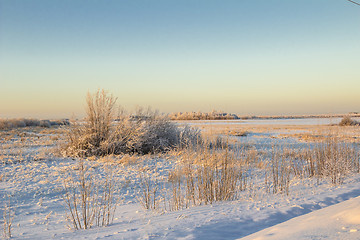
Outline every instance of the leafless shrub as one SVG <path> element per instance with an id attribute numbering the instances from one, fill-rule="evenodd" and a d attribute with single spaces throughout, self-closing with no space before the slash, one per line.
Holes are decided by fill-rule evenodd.
<path id="1" fill-rule="evenodd" d="M 352 120 L 350 116 L 344 116 L 346 117 L 342 117 L 344 118 L 340 121 L 339 126 L 360 126 L 360 122 L 358 122 L 354 120 Z"/>
<path id="2" fill-rule="evenodd" d="M 92 156 L 94 155 L 101 156 L 113 153 L 111 152 L 113 145 L 113 141 L 111 141 L 111 146 L 109 142 L 113 128 L 114 113 L 113 112 L 115 105 L 117 99 L 103 90 L 99 90 L 94 94 L 88 93 L 86 100 L 87 104 L 86 111 L 87 116 L 85 124 L 74 123 L 67 134 L 67 143 L 64 149 L 64 154 L 74 156 Z"/>
<path id="3" fill-rule="evenodd" d="M 342 142 L 336 134 L 332 133 L 324 137 L 324 140 L 315 143 L 311 145 L 306 149 L 300 149 L 292 159 L 292 170 L 295 175 L 309 178 L 316 177 L 317 179 L 326 178 L 330 179 L 331 183 L 336 185 L 338 184 L 342 184 L 347 175 L 353 172 L 359 172 L 360 161 L 358 147 L 354 144 L 343 141 Z"/>
<path id="4" fill-rule="evenodd" d="M 272 149 L 270 165 L 271 167 L 272 185 L 272 189 L 274 194 L 279 193 L 284 193 L 289 196 L 290 177 L 291 173 L 291 160 L 287 159 L 285 155 L 282 151 L 275 147 L 272 148 Z"/>
<path id="5" fill-rule="evenodd" d="M 11 202 L 11 198 L 9 194 L 7 201 L 6 198 L 4 203 L 3 222 L 3 235 L 4 239 L 8 239 L 12 237 L 12 224 L 15 214 L 13 210 L 12 212 Z"/>
<path id="6" fill-rule="evenodd" d="M 68 155 L 83 156 L 100 155 L 104 155 L 103 151 L 104 143 L 109 137 L 113 119 L 113 110 L 116 100 L 114 97 L 103 90 L 102 91 L 98 90 L 94 95 L 88 93 L 86 100 L 87 102 L 86 112 L 87 114 L 86 123 L 83 125 L 79 124 L 72 127 L 68 133 L 68 144 L 66 147 L 66 152 Z"/>
<path id="7" fill-rule="evenodd" d="M 97 209 L 95 214 L 96 218 L 96 226 L 106 226 L 110 225 L 113 221 L 114 217 L 114 215 L 118 202 L 115 198 L 114 194 L 116 191 L 117 187 L 114 181 L 112 168 L 108 166 L 105 170 L 105 180 L 101 182 L 100 183 L 101 188 L 98 188 L 99 200 L 98 204 L 97 205 Z"/>
<path id="8" fill-rule="evenodd" d="M 316 174 L 317 178 L 325 177 L 329 177 L 333 184 L 339 184 L 343 183 L 345 176 L 352 172 L 358 172 L 359 168 L 359 157 L 356 150 L 353 146 L 349 144 L 344 142 L 340 142 L 336 136 L 329 136 L 324 143 L 317 143 L 309 160 L 314 167 Z"/>
<path id="9" fill-rule="evenodd" d="M 156 112 L 147 111 L 146 113 L 142 112 L 138 112 L 138 114 L 134 116 L 123 116 L 116 124 L 112 132 L 107 140 L 103 142 L 103 152 L 106 154 L 135 153 L 144 154 L 158 152 L 163 152 L 180 146 L 184 147 L 186 145 L 194 143 L 194 135 L 199 133 L 190 131 L 188 128 L 180 128 L 166 117 L 161 115 Z"/>
<path id="10" fill-rule="evenodd" d="M 106 226 L 112 223 L 117 203 L 114 198 L 115 185 L 114 184 L 111 169 L 105 175 L 105 181 L 102 182 L 95 178 L 94 174 L 88 166 L 83 161 L 79 161 L 77 168 L 73 170 L 68 178 L 64 180 L 64 191 L 63 198 L 67 211 L 67 219 L 71 224 L 73 229 L 77 230 L 80 229 L 88 229 L 94 225 L 99 226 Z M 96 184 L 97 181 L 100 184 Z"/>
<path id="11" fill-rule="evenodd" d="M 97 205 L 97 201 L 96 190 L 94 185 L 94 181 L 92 177 L 88 172 L 86 167 L 83 162 L 83 161 L 79 162 L 78 176 L 70 176 L 70 179 L 64 182 L 64 188 L 65 192 L 63 196 L 63 199 L 66 205 L 68 212 L 67 218 L 72 224 L 74 229 L 87 229 L 91 227 L 95 219 L 95 213 Z"/>
<path id="12" fill-rule="evenodd" d="M 159 152 L 164 151 L 168 149 L 176 147 L 178 143 L 180 132 L 179 128 L 165 116 L 162 116 L 155 112 L 148 112 L 150 113 L 140 115 L 142 119 L 140 123 L 142 132 L 141 136 L 135 144 L 134 148 L 135 152 L 138 152 L 144 154 L 151 152 Z"/>
<path id="13" fill-rule="evenodd" d="M 310 176 L 312 170 L 313 172 L 314 170 L 313 165 L 310 161 L 306 160 L 308 159 L 307 157 L 303 158 L 300 157 L 306 155 L 307 149 L 299 149 L 297 150 L 293 150 L 291 156 L 289 156 L 290 161 L 291 173 L 292 173 L 294 177 L 302 178 Z"/>
<path id="14" fill-rule="evenodd" d="M 158 183 L 154 180 L 148 175 L 144 173 L 141 175 L 140 182 L 140 197 L 138 198 L 142 206 L 146 209 L 153 209 L 153 210 L 157 209 L 158 205 Z"/>
<path id="15" fill-rule="evenodd" d="M 40 124 L 40 120 L 36 119 L 23 119 L 24 122 L 26 126 L 39 126 Z"/>
<path id="16" fill-rule="evenodd" d="M 18 127 L 25 127 L 26 125 L 23 120 L 14 119 L 10 120 L 0 119 L 0 130 L 4 130 L 13 128 Z"/>
<path id="17" fill-rule="evenodd" d="M 54 120 L 50 121 L 51 126 L 65 126 L 70 125 L 70 123 L 68 119 L 62 119 L 58 120 Z"/>
<path id="18" fill-rule="evenodd" d="M 169 173 L 170 191 L 169 189 L 170 195 L 168 198 L 168 205 L 169 210 L 174 211 L 179 210 L 184 207 L 183 187 L 182 184 L 183 183 L 180 171 L 173 171 Z"/>
<path id="19" fill-rule="evenodd" d="M 189 125 L 185 125 L 180 131 L 179 138 L 179 147 L 180 149 L 185 148 L 193 148 L 197 146 L 202 145 L 204 141 L 203 140 L 203 136 L 202 138 L 201 132 L 198 128 L 190 127 Z"/>
<path id="20" fill-rule="evenodd" d="M 96 148 L 100 147 L 100 144 L 106 139 L 107 139 L 110 133 L 111 125 L 114 118 L 113 111 L 115 104 L 116 100 L 113 96 L 108 94 L 103 90 L 99 90 L 93 95 L 88 93 L 86 100 L 87 104 L 86 112 L 87 116 L 87 126 L 86 130 L 88 130 L 91 136 L 91 140 L 92 140 L 89 144 Z"/>
<path id="21" fill-rule="evenodd" d="M 190 150 L 186 150 L 180 155 L 182 159 L 182 164 L 180 168 L 170 172 L 169 176 L 170 190 L 169 189 L 170 195 L 168 199 L 169 210 L 178 210 L 182 208 L 186 208 L 193 205 L 210 204 L 219 201 L 233 200 L 237 198 L 239 191 L 245 190 L 246 186 L 246 176 L 243 171 L 242 166 L 237 160 L 234 154 L 227 149 L 219 150 L 203 149 L 198 151 Z"/>
<path id="22" fill-rule="evenodd" d="M 128 115 L 120 114 L 115 122 L 113 112 L 115 105 L 116 99 L 111 95 L 102 90 L 93 95 L 88 93 L 87 102 L 87 116 L 85 124 L 74 125 L 68 133 L 68 143 L 64 149 L 65 155 L 78 156 L 102 156 L 111 154 L 132 153 L 146 154 L 156 152 L 162 152 L 174 148 L 186 146 L 190 144 L 195 144 L 195 139 L 199 139 L 199 132 L 188 127 L 181 128 L 169 120 L 169 118 L 149 109 L 145 110 L 140 109 L 134 115 Z"/>
<path id="23" fill-rule="evenodd" d="M 39 124 L 40 127 L 44 127 L 49 128 L 51 127 L 51 122 L 48 120 L 41 120 Z"/>

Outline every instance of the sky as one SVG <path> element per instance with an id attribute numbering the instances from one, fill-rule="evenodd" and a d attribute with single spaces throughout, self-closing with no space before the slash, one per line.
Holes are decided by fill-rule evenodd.
<path id="1" fill-rule="evenodd" d="M 130 111 L 137 106 L 149 106 L 162 112 L 208 111 L 215 110 L 247 115 L 292 114 L 315 114 L 344 113 L 360 110 L 360 7 L 345 0 L 151 0 L 0 0 L 0 118 L 23 117 L 54 118 L 65 118 L 84 115 L 86 93 L 104 89 L 118 98 L 117 103 Z"/>

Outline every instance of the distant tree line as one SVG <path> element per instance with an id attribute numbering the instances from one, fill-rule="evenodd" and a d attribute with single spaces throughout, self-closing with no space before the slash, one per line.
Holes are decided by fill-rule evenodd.
<path id="1" fill-rule="evenodd" d="M 310 115 L 312 114 L 304 115 L 264 115 L 260 116 L 252 115 L 239 115 L 231 113 L 226 113 L 222 111 L 217 111 L 213 110 L 213 111 L 208 113 L 204 112 L 181 112 L 171 113 L 167 116 L 172 120 L 233 120 L 240 119 L 244 120 L 255 119 L 293 119 L 316 118 L 339 118 L 347 116 L 348 117 L 360 117 L 360 113 L 356 112 L 351 112 L 347 114 L 324 114 Z"/>
<path id="2" fill-rule="evenodd" d="M 172 120 L 228 120 L 239 119 L 239 117 L 235 114 L 229 113 L 225 113 L 221 111 L 220 112 L 213 110 L 215 111 L 209 112 L 211 113 L 197 112 L 181 112 L 173 113 L 169 114 L 169 118 Z"/>

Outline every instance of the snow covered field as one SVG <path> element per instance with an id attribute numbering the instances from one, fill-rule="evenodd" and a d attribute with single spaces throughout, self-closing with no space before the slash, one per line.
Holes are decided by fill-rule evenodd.
<path id="1" fill-rule="evenodd" d="M 219 122 L 198 126 L 213 134 L 222 134 L 233 130 L 248 132 L 243 136 L 226 135 L 230 142 L 256 155 L 257 162 L 246 169 L 247 189 L 238 193 L 235 200 L 214 202 L 213 204 L 192 206 L 178 210 L 170 210 L 165 199 L 160 196 L 168 196 L 169 173 L 180 165 L 176 153 L 139 156 L 114 156 L 87 159 L 86 163 L 98 183 L 105 178 L 107 166 L 112 169 L 114 182 L 116 187 L 115 196 L 119 201 L 112 224 L 106 227 L 95 227 L 85 230 L 74 230 L 66 217 L 66 206 L 63 200 L 65 182 L 70 173 L 77 170 L 79 159 L 61 157 L 59 146 L 63 142 L 64 132 L 61 128 L 42 129 L 38 128 L 28 128 L 1 132 L 0 141 L 0 215 L 2 217 L 10 198 L 10 215 L 12 219 L 11 234 L 13 239 L 242 239 L 360 239 L 360 199 L 360 175 L 356 173 L 348 173 L 344 179 L 343 184 L 334 185 L 326 178 L 309 178 L 293 177 L 289 183 L 289 194 L 272 192 L 273 185 L 263 184 L 265 176 L 262 167 L 262 157 L 276 145 L 293 150 L 289 155 L 313 146 L 320 138 L 321 130 L 315 130 L 328 127 L 313 125 L 299 126 L 297 120 L 288 120 L 284 127 L 268 123 L 240 126 Z M 156 209 L 148 210 L 141 205 L 144 175 L 149 177 L 158 187 L 158 201 Z M 358 128 L 352 127 L 340 128 L 334 127 L 333 131 L 340 135 L 342 140 L 349 141 L 358 151 L 360 134 Z M 5 217 L 0 219 L 1 231 L 4 226 Z"/>

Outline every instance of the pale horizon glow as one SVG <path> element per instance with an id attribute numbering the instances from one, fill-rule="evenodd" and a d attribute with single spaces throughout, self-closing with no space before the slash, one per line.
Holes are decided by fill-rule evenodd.
<path id="1" fill-rule="evenodd" d="M 336 1 L 320 0 L 316 1 L 256 0 L 230 0 L 225 2 L 220 0 L 176 1 L 169 0 L 149 1 L 142 0 L 126 1 L 35 0 L 31 1 L 11 0 L 0 0 L 0 118 L 25 117 L 52 118 L 67 118 L 84 115 L 85 98 L 87 91 L 94 92 L 98 89 L 105 89 L 118 98 L 118 103 L 126 109 L 131 110 L 138 106 L 149 106 L 162 112 L 180 112 L 220 110 L 241 115 L 334 114 L 360 111 L 360 69 L 358 65 L 360 53 L 360 7 L 343 0 Z"/>

